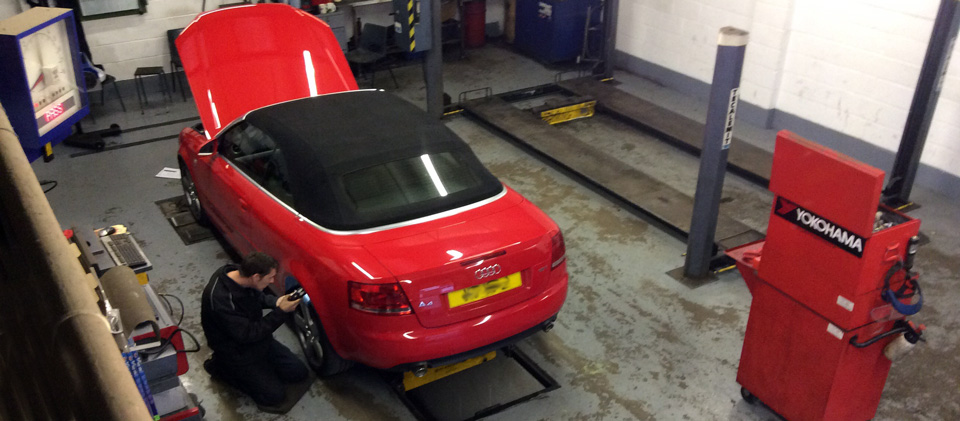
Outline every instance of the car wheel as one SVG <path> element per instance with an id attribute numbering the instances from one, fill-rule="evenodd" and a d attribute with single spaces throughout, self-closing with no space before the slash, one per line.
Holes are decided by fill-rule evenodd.
<path id="1" fill-rule="evenodd" d="M 756 404 L 759 400 L 758 398 L 745 388 L 741 386 L 741 395 L 746 403 L 753 405 Z"/>
<path id="2" fill-rule="evenodd" d="M 195 220 L 202 225 L 208 225 L 208 221 L 207 216 L 201 203 L 198 195 L 196 186 L 189 171 L 183 163 L 180 163 L 181 181 L 185 198 L 189 209 Z"/>
<path id="3" fill-rule="evenodd" d="M 324 377 L 340 373 L 352 367 L 352 362 L 344 359 L 338 355 L 329 342 L 317 316 L 311 305 L 304 300 L 293 313 L 294 328 L 308 364 L 319 376 Z"/>

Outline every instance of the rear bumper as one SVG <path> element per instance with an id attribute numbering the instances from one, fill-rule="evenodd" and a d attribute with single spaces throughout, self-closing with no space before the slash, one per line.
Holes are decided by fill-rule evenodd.
<path id="1" fill-rule="evenodd" d="M 554 315 L 535 326 L 520 333 L 488 345 L 468 351 L 449 356 L 421 362 L 403 364 L 387 369 L 390 371 L 398 371 L 403 372 L 412 370 L 421 367 L 438 367 L 459 362 L 497 350 L 514 344 L 538 332 L 551 329 L 558 315 Z"/>
<path id="2" fill-rule="evenodd" d="M 396 318 L 386 324 L 382 316 L 373 316 L 382 323 L 378 328 L 368 323 L 354 319 L 357 324 L 349 327 L 351 334 L 346 337 L 344 343 L 333 345 L 343 357 L 379 369 L 404 370 L 425 364 L 430 367 L 456 362 L 512 344 L 537 332 L 552 324 L 565 300 L 567 292 L 567 277 L 565 272 L 560 281 L 551 286 L 542 294 L 522 303 L 485 316 L 435 328 L 423 328 L 414 315 L 403 316 L 404 323 Z"/>

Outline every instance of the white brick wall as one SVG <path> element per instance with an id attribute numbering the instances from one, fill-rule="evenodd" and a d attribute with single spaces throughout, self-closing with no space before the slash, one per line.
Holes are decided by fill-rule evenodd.
<path id="1" fill-rule="evenodd" d="M 148 4 L 146 14 L 84 21 L 83 26 L 95 62 L 103 64 L 107 72 L 120 80 L 132 79 L 135 68 L 143 66 L 162 66 L 169 72 L 169 52 L 166 30 L 185 27 L 201 10 L 201 2 L 190 0 L 151 0 Z M 215 8 L 220 2 L 216 0 L 208 0 L 207 9 Z"/>
<path id="2" fill-rule="evenodd" d="M 132 79 L 135 68 L 142 66 L 163 66 L 169 72 L 169 50 L 166 37 L 166 30 L 184 27 L 200 12 L 201 2 L 194 0 L 150 0 L 145 14 L 84 21 L 82 23 L 95 63 L 104 65 L 107 72 L 120 80 Z M 20 6 L 21 0 L 0 0 L 0 19 L 5 19 L 27 9 L 26 5 Z M 215 7 L 226 0 L 207 0 L 207 10 Z"/>
<path id="3" fill-rule="evenodd" d="M 892 151 L 897 150 L 940 0 L 729 0 L 721 2 L 705 0 L 621 0 L 617 48 L 631 55 L 708 83 L 712 79 L 717 31 L 724 26 L 735 26 L 752 32 L 743 71 L 741 95 L 743 100 L 766 109 L 778 109 Z M 960 59 L 953 59 L 944 81 L 939 103 L 924 151 L 922 162 L 960 177 L 960 82 Z M 954 56 L 960 56 L 960 44 L 954 47 Z"/>
<path id="4" fill-rule="evenodd" d="M 792 1 L 776 1 L 731 0 L 722 2 L 704 0 L 621 0 L 617 41 L 619 50 L 705 82 L 712 80 L 718 30 L 725 26 L 733 26 L 756 32 L 760 37 L 752 36 L 750 52 L 746 59 L 741 95 L 743 99 L 766 108 L 771 108 L 775 99 L 788 32 L 784 28 L 790 22 Z"/>
<path id="5" fill-rule="evenodd" d="M 792 39 L 784 71 L 783 90 L 797 96 L 790 101 L 777 103 L 777 108 L 892 151 L 897 150 L 925 53 L 939 1 L 929 0 L 906 2 L 867 0 L 839 2 L 824 0 L 807 0 L 796 3 Z M 945 81 L 944 89 L 921 162 L 960 176 L 960 166 L 949 164 L 960 157 L 955 145 L 960 122 L 960 113 L 956 105 L 956 76 Z M 822 107 L 815 119 L 806 113 L 810 107 Z"/>

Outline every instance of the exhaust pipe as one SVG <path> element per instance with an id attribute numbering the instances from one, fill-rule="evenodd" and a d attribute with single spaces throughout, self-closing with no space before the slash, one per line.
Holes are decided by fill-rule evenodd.
<path id="1" fill-rule="evenodd" d="M 426 364 L 424 363 L 420 363 L 413 371 L 413 375 L 418 378 L 421 378 L 425 376 L 427 372 L 428 368 Z"/>
<path id="2" fill-rule="evenodd" d="M 554 322 L 552 319 L 551 321 L 547 321 L 543 326 L 543 330 L 544 332 L 548 332 L 554 328 Z"/>

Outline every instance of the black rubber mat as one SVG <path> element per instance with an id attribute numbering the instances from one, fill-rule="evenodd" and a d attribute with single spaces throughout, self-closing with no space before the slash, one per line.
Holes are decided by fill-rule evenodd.
<path id="1" fill-rule="evenodd" d="M 183 195 L 173 197 L 155 202 L 165 217 L 186 246 L 214 238 L 213 232 L 208 228 L 197 223 L 190 212 Z"/>

